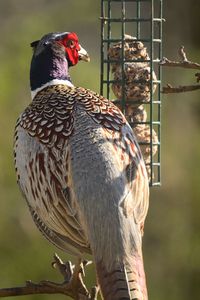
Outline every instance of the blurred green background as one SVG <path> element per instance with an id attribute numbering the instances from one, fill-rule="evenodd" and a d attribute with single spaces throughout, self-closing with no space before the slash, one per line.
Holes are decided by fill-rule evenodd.
<path id="1" fill-rule="evenodd" d="M 61 253 L 46 241 L 37 230 L 32 221 L 25 203 L 17 187 L 13 164 L 13 131 L 17 117 L 30 101 L 29 82 L 29 67 L 31 56 L 30 42 L 41 37 L 45 33 L 53 31 L 75 31 L 79 36 L 81 43 L 88 51 L 91 57 L 91 64 L 80 64 L 71 71 L 74 83 L 94 90 L 99 91 L 100 24 L 98 18 L 100 14 L 100 1 L 88 0 L 81 1 L 75 0 L 28 0 L 0 0 L 0 37 L 1 41 L 0 50 L 0 267 L 0 287 L 6 287 L 24 284 L 24 280 L 31 279 L 36 282 L 42 279 L 59 280 L 63 279 L 50 266 L 53 254 L 56 250 L 65 261 L 69 257 L 65 254 Z M 145 265 L 149 294 L 149 299 L 158 300 L 200 299 L 200 133 L 200 91 L 176 95 L 163 95 L 162 118 L 162 188 L 151 188 L 150 207 L 145 229 L 144 246 Z M 185 45 L 189 59 L 200 62 L 200 39 L 199 35 L 200 21 L 200 0 L 164 0 L 164 16 L 167 21 L 164 25 L 164 56 L 173 59 L 177 58 L 177 49 L 181 44 Z M 163 69 L 164 83 L 178 84 L 195 84 L 194 71 L 179 69 Z M 39 296 L 23 296 L 25 300 L 42 299 L 63 299 L 67 297 L 57 295 L 52 296 L 37 295 Z M 89 266 L 87 274 L 89 286 L 94 280 L 93 267 Z"/>

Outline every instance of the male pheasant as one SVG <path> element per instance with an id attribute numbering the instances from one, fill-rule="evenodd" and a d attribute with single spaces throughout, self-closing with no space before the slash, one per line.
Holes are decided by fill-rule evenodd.
<path id="1" fill-rule="evenodd" d="M 77 64 L 79 60 L 89 60 L 87 53 L 80 45 L 76 33 L 63 32 L 46 34 L 41 40 L 32 43 L 33 51 L 30 73 L 30 80 L 32 96 L 32 102 L 19 117 L 16 125 L 14 150 L 16 171 L 19 185 L 28 205 L 34 221 L 39 229 L 49 241 L 59 248 L 80 258 L 85 252 L 93 255 L 98 279 L 103 299 L 108 300 L 126 300 L 130 299 L 147 300 L 147 295 L 142 254 L 142 235 L 145 217 L 147 213 L 149 196 L 148 179 L 143 159 L 137 142 L 132 130 L 120 110 L 110 101 L 90 90 L 73 86 L 68 72 L 68 68 Z"/>

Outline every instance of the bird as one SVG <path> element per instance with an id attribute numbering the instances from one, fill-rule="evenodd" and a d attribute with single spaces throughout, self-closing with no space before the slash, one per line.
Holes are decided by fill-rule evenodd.
<path id="1" fill-rule="evenodd" d="M 144 224 L 149 202 L 149 189 L 148 178 L 143 158 L 138 143 L 132 130 L 121 111 L 112 102 L 95 92 L 85 88 L 75 86 L 72 82 L 69 72 L 69 68 L 75 66 L 80 61 L 90 61 L 89 55 L 86 50 L 81 47 L 77 34 L 73 32 L 57 32 L 46 34 L 40 39 L 31 43 L 33 50 L 30 71 L 30 83 L 32 100 L 19 117 L 16 123 L 14 138 L 14 156 L 17 181 L 20 189 L 26 201 L 33 219 L 37 227 L 49 241 L 60 249 L 77 257 L 78 261 L 83 260 L 85 254 L 92 254 L 102 298 L 106 300 L 126 300 L 130 299 L 147 300 L 147 292 L 142 252 L 142 240 Z"/>

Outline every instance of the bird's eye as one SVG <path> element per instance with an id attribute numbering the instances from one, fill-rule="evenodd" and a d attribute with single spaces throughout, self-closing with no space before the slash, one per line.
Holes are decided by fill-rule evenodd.
<path id="1" fill-rule="evenodd" d="M 75 46 L 75 41 L 71 40 L 69 40 L 66 42 L 66 46 L 70 48 L 74 48 Z"/>

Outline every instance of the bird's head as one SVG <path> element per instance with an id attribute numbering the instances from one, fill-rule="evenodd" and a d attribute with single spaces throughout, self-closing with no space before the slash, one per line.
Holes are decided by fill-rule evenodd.
<path id="1" fill-rule="evenodd" d="M 58 32 L 47 34 L 40 39 L 31 43 L 31 47 L 33 48 L 33 54 L 31 63 L 30 74 L 30 79 L 31 91 L 37 91 L 41 90 L 44 86 L 56 84 L 60 83 L 70 85 L 72 85 L 71 80 L 69 73 L 69 67 L 76 65 L 80 61 L 89 61 L 90 59 L 85 49 L 83 49 L 79 43 L 78 38 L 76 34 L 72 32 Z"/>
<path id="2" fill-rule="evenodd" d="M 68 62 L 68 66 L 73 66 L 77 64 L 80 60 L 89 62 L 90 60 L 89 56 L 85 49 L 81 47 L 78 40 L 78 36 L 73 32 L 57 32 L 55 33 L 51 33 L 47 34 L 40 39 L 31 43 L 31 47 L 33 47 L 34 51 L 34 55 L 35 57 L 50 49 L 58 56 L 65 56 Z"/>

